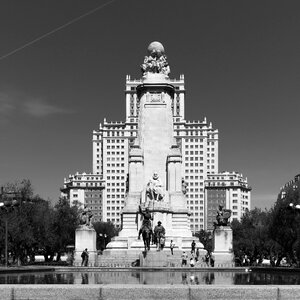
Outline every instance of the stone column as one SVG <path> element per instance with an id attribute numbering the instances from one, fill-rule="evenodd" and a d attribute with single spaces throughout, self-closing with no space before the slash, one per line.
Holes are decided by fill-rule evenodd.
<path id="1" fill-rule="evenodd" d="M 89 255 L 88 266 L 97 266 L 97 259 L 96 238 L 96 232 L 94 229 L 84 225 L 76 229 L 75 234 L 75 246 L 74 261 L 74 265 L 77 266 L 81 266 L 82 259 L 80 254 L 84 251 L 83 250 L 87 248 Z"/>
<path id="2" fill-rule="evenodd" d="M 214 264 L 215 267 L 234 267 L 233 243 L 233 238 L 232 229 L 228 226 L 220 226 L 216 227 L 213 233 L 214 241 L 214 247 L 213 256 L 215 261 Z"/>
<path id="3" fill-rule="evenodd" d="M 181 192 L 182 190 L 181 166 L 182 162 L 182 158 L 180 152 L 180 151 L 177 145 L 172 145 L 171 150 L 171 152 L 168 156 L 167 161 L 168 182 L 167 187 L 170 193 L 175 192 Z"/>

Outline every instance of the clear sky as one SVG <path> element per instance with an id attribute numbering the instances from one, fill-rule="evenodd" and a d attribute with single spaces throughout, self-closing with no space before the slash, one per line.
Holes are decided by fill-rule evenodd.
<path id="1" fill-rule="evenodd" d="M 221 1 L 167 0 L 160 1 L 126 0 L 105 1 L 101 0 L 1 0 L 0 5 L 0 87 L 0 184 L 18 179 L 27 178 L 31 180 L 36 192 L 43 197 L 57 201 L 64 177 L 79 171 L 92 172 L 92 132 L 105 117 L 111 121 L 125 120 L 125 102 L 124 91 L 126 74 L 130 74 L 132 78 L 141 78 L 140 69 L 148 44 L 153 41 L 159 41 L 164 45 L 171 69 L 171 78 L 177 78 L 184 73 L 186 82 L 186 120 L 202 120 L 205 116 L 219 131 L 219 171 L 238 171 L 247 177 L 252 189 L 252 207 L 272 207 L 281 186 L 300 172 L 299 164 L 300 58 L 300 1 L 252 0 Z M 36 39 L 105 3 L 109 3 L 95 12 L 31 44 L 9 56 L 3 56 Z"/>

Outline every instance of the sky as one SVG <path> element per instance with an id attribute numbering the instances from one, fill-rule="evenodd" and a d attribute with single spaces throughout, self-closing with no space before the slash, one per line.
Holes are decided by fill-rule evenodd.
<path id="1" fill-rule="evenodd" d="M 140 67 L 151 41 L 159 41 L 164 45 L 171 71 L 170 78 L 179 78 L 180 73 L 185 75 L 186 93 L 186 120 L 203 120 L 205 116 L 219 132 L 219 171 L 237 171 L 247 177 L 252 189 L 252 207 L 270 208 L 276 200 L 280 187 L 299 173 L 300 49 L 300 1 L 254 0 L 219 1 L 141 0 L 28 0 L 24 1 L 2 0 L 0 4 L 0 185 L 25 178 L 30 179 L 37 194 L 56 203 L 65 177 L 76 172 L 92 172 L 92 133 L 106 117 L 108 121 L 125 121 L 125 80 L 127 73 L 138 80 L 141 76 Z"/>

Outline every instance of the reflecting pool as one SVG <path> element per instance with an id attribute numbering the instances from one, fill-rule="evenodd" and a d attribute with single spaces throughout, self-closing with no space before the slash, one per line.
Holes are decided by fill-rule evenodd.
<path id="1" fill-rule="evenodd" d="M 63 272 L 47 272 L 0 274 L 0 284 L 116 284 L 171 285 L 177 284 L 188 285 L 300 285 L 300 273 L 291 271 L 291 272 L 254 271 L 250 272 L 242 271 L 203 271 L 197 270 L 185 271 L 181 270 L 167 271 L 162 270 L 158 271 L 130 270 L 115 270 L 113 271 L 103 270 L 92 271 L 74 272 L 69 271 Z"/>

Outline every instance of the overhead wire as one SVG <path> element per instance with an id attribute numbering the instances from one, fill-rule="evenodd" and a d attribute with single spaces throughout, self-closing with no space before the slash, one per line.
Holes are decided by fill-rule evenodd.
<path id="1" fill-rule="evenodd" d="M 117 0 L 111 0 L 87 12 L 56 28 L 48 32 L 17 48 L 4 55 L 0 56 L 0 61 L 16 53 L 33 44 L 48 36 L 53 34 L 66 27 L 71 25 L 76 22 L 92 14 L 108 5 L 109 5 L 115 1 Z"/>

